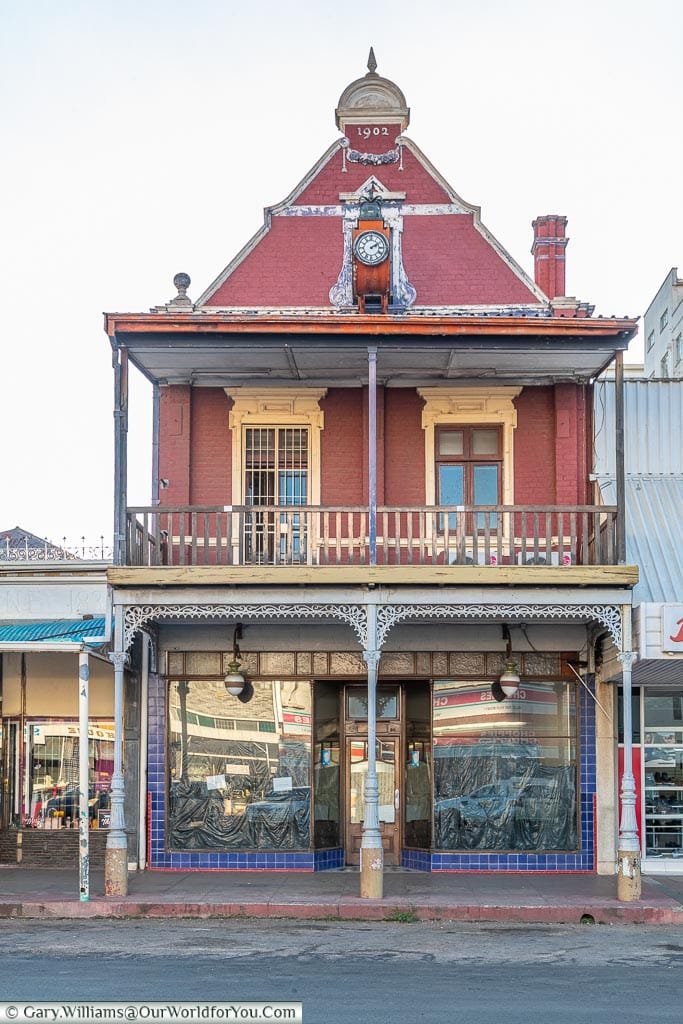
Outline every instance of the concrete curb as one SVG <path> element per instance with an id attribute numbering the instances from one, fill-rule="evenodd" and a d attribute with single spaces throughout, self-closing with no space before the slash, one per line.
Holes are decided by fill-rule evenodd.
<path id="1" fill-rule="evenodd" d="M 86 902 L 49 898 L 20 902 L 0 901 L 0 919 L 45 920 L 70 919 L 158 919 L 257 918 L 341 921 L 346 920 L 397 922 L 446 921 L 566 924 L 588 923 L 607 924 L 662 925 L 683 924 L 683 906 L 674 900 L 635 903 L 575 901 L 550 905 L 500 904 L 439 905 L 392 899 L 372 902 L 350 897 L 327 901 L 254 901 L 247 902 L 151 901 L 106 899 L 98 897 Z"/>

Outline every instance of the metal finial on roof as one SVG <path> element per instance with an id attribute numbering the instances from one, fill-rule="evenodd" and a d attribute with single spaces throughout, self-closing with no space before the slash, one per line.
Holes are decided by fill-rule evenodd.
<path id="1" fill-rule="evenodd" d="M 377 66 L 377 62 L 375 56 L 373 47 L 371 45 L 367 64 L 368 71 L 372 74 L 376 73 Z"/>

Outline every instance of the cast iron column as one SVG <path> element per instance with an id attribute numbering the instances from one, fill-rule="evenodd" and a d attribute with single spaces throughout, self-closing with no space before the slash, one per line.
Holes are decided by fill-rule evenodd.
<path id="1" fill-rule="evenodd" d="M 377 606 L 370 603 L 367 607 L 367 648 L 363 655 L 367 667 L 368 689 L 368 727 L 367 738 L 368 748 L 367 771 L 364 790 L 364 813 L 360 854 L 361 898 L 383 898 L 383 852 L 379 821 L 379 790 L 376 766 L 376 738 L 377 676 L 381 653 L 378 649 L 377 640 Z"/>
<path id="2" fill-rule="evenodd" d="M 114 541 L 113 560 L 115 565 L 124 565 L 126 560 L 127 508 L 127 440 L 128 418 L 128 367 L 127 350 L 117 348 L 112 338 L 115 395 L 114 418 L 115 435 L 114 458 L 114 497 L 115 501 L 114 514 Z"/>
<path id="3" fill-rule="evenodd" d="M 109 656 L 114 665 L 114 718 L 115 724 L 114 757 L 111 792 L 111 819 L 105 854 L 105 895 L 110 896 L 127 896 L 128 855 L 124 808 L 123 746 L 124 684 L 124 672 L 128 657 L 123 648 L 121 613 L 117 608 L 115 623 L 115 651 Z"/>
<path id="4" fill-rule="evenodd" d="M 622 606 L 622 652 L 617 656 L 622 666 L 623 715 L 623 770 L 620 799 L 621 807 L 618 848 L 617 873 L 617 895 L 620 900 L 630 901 L 639 899 L 641 895 L 641 873 L 640 850 L 636 812 L 636 793 L 632 765 L 632 667 L 637 655 L 631 650 L 631 606 Z"/>

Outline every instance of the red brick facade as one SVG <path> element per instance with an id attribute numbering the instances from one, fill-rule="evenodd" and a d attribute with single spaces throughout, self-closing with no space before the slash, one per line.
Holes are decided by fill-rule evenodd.
<path id="1" fill-rule="evenodd" d="M 582 504 L 590 501 L 588 477 L 589 400 L 585 387 L 564 384 L 552 386 L 524 388 L 516 400 L 517 422 L 514 438 L 514 495 L 516 504 Z M 230 401 L 221 388 L 195 388 L 181 385 L 161 389 L 160 476 L 169 482 L 160 495 L 162 504 L 224 505 L 232 503 L 231 480 L 232 435 L 229 426 Z M 421 420 L 423 401 L 413 388 L 378 388 L 378 503 L 390 506 L 425 504 L 425 443 Z M 320 404 L 326 421 L 321 437 L 321 503 L 328 506 L 350 506 L 367 504 L 367 389 L 331 388 Z"/>

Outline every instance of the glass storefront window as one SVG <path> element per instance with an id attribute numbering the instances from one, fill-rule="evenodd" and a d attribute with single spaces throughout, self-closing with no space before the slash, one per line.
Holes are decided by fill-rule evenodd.
<path id="1" fill-rule="evenodd" d="M 431 766 L 432 762 L 431 729 L 431 705 L 429 684 L 417 682 L 407 686 L 405 702 L 406 712 L 405 817 L 404 839 L 406 847 L 428 849 L 431 845 Z"/>
<path id="2" fill-rule="evenodd" d="M 577 848 L 577 782 L 576 759 L 577 713 L 575 685 L 562 682 L 523 682 L 514 698 L 498 703 L 492 698 L 490 681 L 477 683 L 445 680 L 435 682 L 433 692 L 434 835 L 434 848 L 453 850 L 504 850 L 511 851 L 572 850 Z"/>
<path id="3" fill-rule="evenodd" d="M 311 750 L 311 684 L 307 681 L 253 681 L 254 697 L 245 705 L 226 692 L 223 680 L 175 681 L 169 685 L 169 741 L 168 760 L 170 777 L 168 843 L 171 850 L 206 849 L 306 849 L 310 848 Z"/>
<path id="4" fill-rule="evenodd" d="M 632 743 L 638 745 L 641 741 L 641 706 L 640 687 L 635 686 L 632 690 L 631 708 L 632 728 Z M 618 692 L 617 713 L 618 743 L 622 745 L 624 741 L 623 720 L 623 688 L 619 685 Z"/>
<path id="5" fill-rule="evenodd" d="M 315 725 L 314 774 L 314 844 L 316 848 L 339 846 L 341 833 L 340 822 L 340 738 L 339 707 L 340 703 L 339 686 L 334 683 L 321 682 L 315 685 Z"/>
<path id="6" fill-rule="evenodd" d="M 650 857 L 683 857 L 683 691 L 660 691 L 647 688 L 644 694 L 644 716 L 643 755 L 646 856 Z"/>
<path id="7" fill-rule="evenodd" d="M 24 827 L 48 829 L 78 828 L 79 794 L 79 724 L 76 720 L 34 721 L 26 724 L 26 744 L 27 770 Z M 114 727 L 113 722 L 91 720 L 88 729 L 89 791 L 88 797 L 90 828 L 109 828 L 111 778 L 113 769 Z"/>

